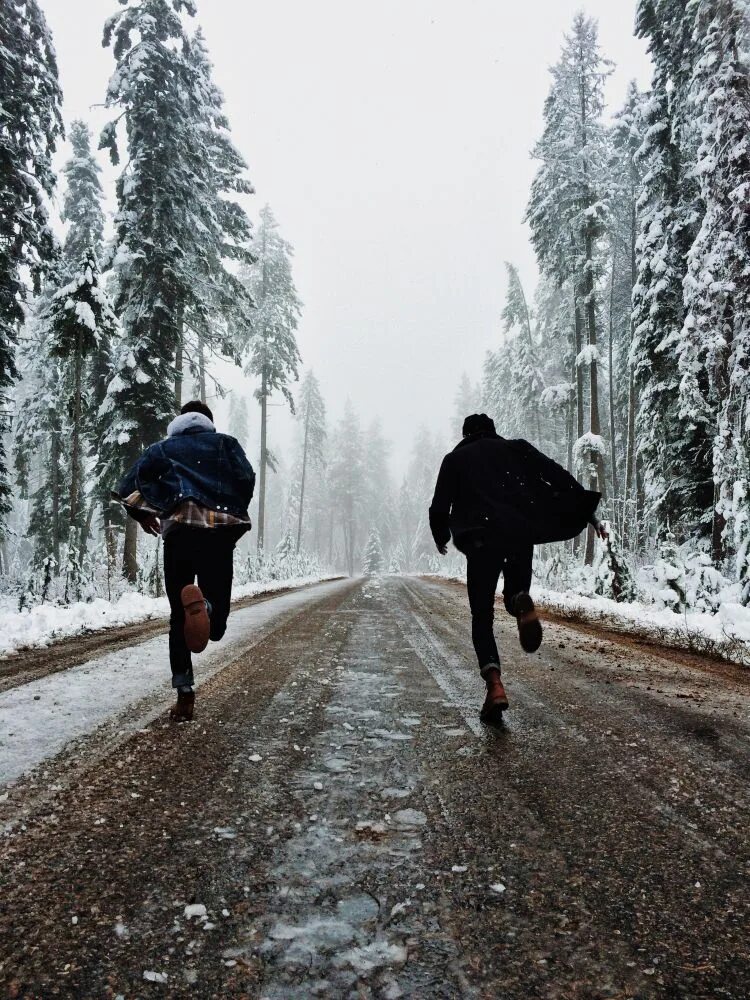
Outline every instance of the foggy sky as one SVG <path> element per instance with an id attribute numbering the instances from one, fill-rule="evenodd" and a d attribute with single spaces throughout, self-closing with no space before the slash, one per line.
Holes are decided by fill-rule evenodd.
<path id="1" fill-rule="evenodd" d="M 498 342 L 504 291 L 503 261 L 515 261 L 531 294 L 537 272 L 522 217 L 535 167 L 529 153 L 541 130 L 542 105 L 549 86 L 548 67 L 555 61 L 580 0 L 531 0 L 513 5 L 494 0 L 321 0 L 198 0 L 198 22 L 203 26 L 236 143 L 245 156 L 257 193 L 249 204 L 252 214 L 269 201 L 286 238 L 296 247 L 295 278 L 305 306 L 298 337 L 303 360 L 319 376 L 331 417 L 338 417 L 348 394 L 365 422 L 378 415 L 393 445 L 396 469 L 403 469 L 417 424 L 429 424 L 445 434 L 461 372 L 478 379 L 484 352 Z M 64 118 L 84 117 L 95 132 L 108 117 L 101 107 L 114 58 L 100 46 L 104 18 L 119 7 L 113 0 L 40 0 L 53 32 L 65 98 Z M 589 0 L 584 9 L 599 19 L 603 52 L 618 64 L 608 89 L 612 111 L 621 104 L 630 77 L 648 85 L 649 67 L 643 44 L 632 37 L 635 0 Z M 272 435 L 283 452 L 290 439 L 290 420 L 274 409 Z M 232 373 L 234 392 L 250 391 L 249 383 Z M 105 166 L 104 185 L 116 175 Z"/>

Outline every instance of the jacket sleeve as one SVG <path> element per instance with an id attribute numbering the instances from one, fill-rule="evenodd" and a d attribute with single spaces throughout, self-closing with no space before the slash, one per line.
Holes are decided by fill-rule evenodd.
<path id="1" fill-rule="evenodd" d="M 584 488 L 569 472 L 556 462 L 540 451 L 527 441 L 521 439 L 516 442 L 519 447 L 537 467 L 543 480 L 548 483 L 555 491 L 579 490 Z"/>
<path id="2" fill-rule="evenodd" d="M 112 498 L 118 500 L 124 508 L 127 514 L 140 524 L 153 512 L 129 505 L 126 501 L 133 493 L 139 490 L 139 482 L 149 479 L 149 470 L 155 466 L 153 447 L 152 445 L 139 458 L 120 481 L 116 490 L 111 493 Z"/>
<path id="3" fill-rule="evenodd" d="M 436 546 L 440 547 L 447 544 L 451 538 L 449 523 L 450 510 L 455 498 L 455 474 L 450 454 L 443 459 L 439 473 L 432 502 L 429 511 L 429 519 L 430 527 Z"/>
<path id="4" fill-rule="evenodd" d="M 248 506 L 254 494 L 255 482 L 255 472 L 242 447 L 236 439 L 230 438 L 228 448 L 231 466 L 237 482 L 238 492 Z"/>

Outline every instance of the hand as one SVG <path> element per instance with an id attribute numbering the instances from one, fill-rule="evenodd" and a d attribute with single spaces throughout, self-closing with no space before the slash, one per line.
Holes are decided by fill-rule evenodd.
<path id="1" fill-rule="evenodd" d="M 607 526 L 605 522 L 600 522 L 596 525 L 595 530 L 597 535 L 601 540 L 606 542 L 610 538 L 610 533 Z"/>
<path id="2" fill-rule="evenodd" d="M 447 544 L 441 544 L 443 545 L 438 545 L 437 548 L 438 552 L 442 555 L 446 555 L 447 553 Z"/>
<path id="3" fill-rule="evenodd" d="M 154 536 L 158 536 L 160 533 L 160 523 L 158 518 L 152 514 L 147 514 L 140 523 L 144 531 L 148 534 Z"/>

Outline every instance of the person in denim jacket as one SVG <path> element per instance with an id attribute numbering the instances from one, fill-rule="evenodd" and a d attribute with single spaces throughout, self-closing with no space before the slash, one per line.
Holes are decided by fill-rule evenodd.
<path id="1" fill-rule="evenodd" d="M 218 641 L 224 634 L 230 609 L 234 547 L 241 536 L 252 528 L 247 509 L 254 493 L 255 473 L 237 439 L 216 431 L 210 409 L 198 400 L 183 405 L 181 412 L 168 426 L 166 439 L 149 447 L 131 468 L 113 494 L 148 535 L 161 535 L 164 541 L 164 567 L 165 585 L 170 605 L 169 653 L 173 687 L 177 690 L 177 702 L 170 712 L 174 721 L 188 721 L 193 717 L 195 695 L 191 653 L 203 652 L 209 640 Z"/>

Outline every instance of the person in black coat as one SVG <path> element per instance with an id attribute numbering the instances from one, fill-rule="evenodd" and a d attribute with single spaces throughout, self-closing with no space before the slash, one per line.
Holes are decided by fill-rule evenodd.
<path id="1" fill-rule="evenodd" d="M 487 685 L 487 695 L 481 714 L 482 721 L 498 723 L 509 704 L 500 676 L 500 661 L 493 631 L 495 594 L 501 573 L 504 579 L 503 596 L 505 608 L 517 621 L 521 646 L 529 653 L 538 650 L 542 640 L 542 628 L 531 595 L 533 545 L 575 537 L 590 522 L 602 539 L 608 535 L 594 514 L 601 495 L 583 488 L 566 470 L 524 440 L 507 440 L 497 435 L 493 421 L 485 414 L 473 414 L 464 420 L 462 441 L 443 459 L 429 513 L 431 531 L 439 552 L 445 554 L 450 540 L 467 558 L 467 586 L 472 618 L 472 638 L 481 673 Z"/>

